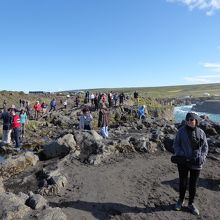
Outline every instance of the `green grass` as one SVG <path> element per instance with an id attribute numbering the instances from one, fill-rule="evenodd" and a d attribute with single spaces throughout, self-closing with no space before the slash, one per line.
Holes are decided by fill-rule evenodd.
<path id="1" fill-rule="evenodd" d="M 205 93 L 209 93 L 211 96 L 218 95 L 220 96 L 220 83 L 217 83 L 213 84 L 207 84 L 187 85 L 172 86 L 154 87 L 145 87 L 125 88 L 105 88 L 91 89 L 88 91 L 93 92 L 106 92 L 106 93 L 111 91 L 116 92 L 123 92 L 129 95 L 133 95 L 134 91 L 137 90 L 142 97 L 164 98 L 171 98 L 187 96 L 199 97 L 203 97 Z"/>
<path id="2" fill-rule="evenodd" d="M 212 96 L 219 95 L 220 97 L 220 83 L 213 84 L 208 84 L 188 85 L 174 86 L 152 87 L 146 87 L 124 88 L 105 88 L 89 89 L 90 93 L 95 92 L 103 92 L 107 93 L 111 91 L 116 92 L 122 92 L 133 97 L 133 94 L 136 89 L 139 93 L 140 97 L 145 98 L 177 98 L 187 96 L 199 97 L 203 97 L 204 93 L 208 93 Z M 7 100 L 9 106 L 13 104 L 19 105 L 19 98 L 31 101 L 31 106 L 33 106 L 36 100 L 44 101 L 48 104 L 53 97 L 56 97 L 58 101 L 65 98 L 63 96 L 51 95 L 33 95 L 25 94 L 19 91 L 17 92 L 7 91 L 3 90 L 5 91 L 0 91 L 0 107 L 2 104 L 4 99 Z M 64 91 L 67 93 L 69 91 Z M 85 96 L 82 96 L 82 100 L 83 98 Z"/>

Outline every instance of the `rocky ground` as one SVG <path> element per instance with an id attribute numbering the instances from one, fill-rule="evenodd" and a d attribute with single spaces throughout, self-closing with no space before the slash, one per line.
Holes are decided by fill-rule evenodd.
<path id="1" fill-rule="evenodd" d="M 37 186 L 35 174 L 41 167 L 52 169 L 58 168 L 63 175 L 67 178 L 68 182 L 67 186 L 57 194 L 52 196 L 45 196 L 49 206 L 61 208 L 62 212 L 66 215 L 66 219 L 82 220 L 87 219 L 98 219 L 102 220 L 113 219 L 130 219 L 167 219 L 171 220 L 182 219 L 205 219 L 210 220 L 219 219 L 220 191 L 220 181 L 219 162 L 209 159 L 201 174 L 199 182 L 196 200 L 201 213 L 200 218 L 196 217 L 189 213 L 186 206 L 182 211 L 179 212 L 172 210 L 178 196 L 178 175 L 176 167 L 170 161 L 170 153 L 159 152 L 153 155 L 147 154 L 129 153 L 108 158 L 105 162 L 97 166 L 87 165 L 73 159 L 69 155 L 58 163 L 57 160 L 42 162 L 36 167 L 30 169 L 24 173 L 18 175 L 8 180 L 5 185 L 6 190 L 15 193 L 22 192 L 27 193 L 31 190 L 35 191 Z M 23 219 L 38 219 L 41 211 L 37 210 L 32 212 Z"/>
<path id="2" fill-rule="evenodd" d="M 111 116 L 110 137 L 106 140 L 99 136 L 96 126 L 97 113 L 93 112 L 94 118 L 94 130 L 90 132 L 79 131 L 77 128 L 80 109 L 70 108 L 66 110 L 61 109 L 56 112 L 49 113 L 37 121 L 32 120 L 29 125 L 29 129 L 23 144 L 22 152 L 16 152 L 13 147 L 1 146 L 1 152 L 6 159 L 0 163 L 0 218 L 5 220 L 16 219 L 75 220 L 98 219 L 103 220 L 112 219 L 116 220 L 145 219 L 174 219 L 203 219 L 210 220 L 219 219 L 220 213 L 219 209 L 220 203 L 220 172 L 219 168 L 220 154 L 220 125 L 213 123 L 205 117 L 201 118 L 201 126 L 207 134 L 210 149 L 206 164 L 202 170 L 199 182 L 196 201 L 201 213 L 200 217 L 193 216 L 186 208 L 179 212 L 172 210 L 178 197 L 178 174 L 176 166 L 170 162 L 173 141 L 178 127 L 173 121 L 163 117 L 165 115 L 156 116 L 149 116 L 143 120 L 138 120 L 133 113 L 134 108 L 130 106 L 125 106 L 112 109 Z"/>

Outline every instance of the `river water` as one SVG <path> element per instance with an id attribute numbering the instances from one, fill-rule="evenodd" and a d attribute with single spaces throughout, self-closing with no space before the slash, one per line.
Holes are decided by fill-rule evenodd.
<path id="1" fill-rule="evenodd" d="M 185 106 L 179 106 L 174 108 L 174 117 L 176 122 L 178 123 L 185 119 L 185 117 L 187 113 L 187 112 L 191 111 L 191 109 L 193 105 L 187 105 Z M 210 118 L 209 119 L 216 123 L 220 123 L 220 114 L 212 114 L 204 112 L 195 112 L 199 114 L 197 115 L 206 115 Z"/>

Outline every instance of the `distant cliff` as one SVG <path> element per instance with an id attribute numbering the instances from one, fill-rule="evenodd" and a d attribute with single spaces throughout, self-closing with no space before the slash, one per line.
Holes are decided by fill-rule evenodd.
<path id="1" fill-rule="evenodd" d="M 198 103 L 194 106 L 193 106 L 192 110 L 200 112 L 204 112 L 216 114 L 220 114 L 220 100 L 208 100 L 206 101 L 205 101 Z"/>

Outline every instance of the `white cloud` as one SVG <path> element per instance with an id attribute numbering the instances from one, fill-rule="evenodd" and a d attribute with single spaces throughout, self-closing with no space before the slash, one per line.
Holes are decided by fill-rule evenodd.
<path id="1" fill-rule="evenodd" d="M 194 76 L 196 77 L 183 77 L 185 78 L 183 79 L 187 81 L 195 84 L 200 83 L 210 83 L 210 80 L 208 79 L 206 79 L 198 77 Z"/>
<path id="2" fill-rule="evenodd" d="M 192 76 L 186 77 L 184 77 L 184 81 L 185 80 L 189 82 L 197 84 L 198 83 L 215 83 L 220 82 L 220 74 L 218 75 L 201 75 L 190 77 Z"/>
<path id="3" fill-rule="evenodd" d="M 220 63 L 203 63 L 203 66 L 207 68 L 216 68 L 220 67 Z"/>
<path id="4" fill-rule="evenodd" d="M 220 82 L 220 63 L 212 63 L 207 62 L 203 63 L 199 63 L 205 68 L 206 71 L 210 72 L 214 72 L 215 74 L 198 75 L 194 76 L 190 76 L 184 77 L 184 80 L 188 81 L 188 82 L 196 84 L 197 83 L 215 83 Z"/>
<path id="5" fill-rule="evenodd" d="M 205 68 L 209 71 L 215 72 L 219 72 L 220 74 L 220 63 L 202 63 L 203 67 Z"/>
<path id="6" fill-rule="evenodd" d="M 176 3 L 180 3 L 187 6 L 190 10 L 196 9 L 203 10 L 205 11 L 207 16 L 211 16 L 214 15 L 216 10 L 220 10 L 220 0 L 167 0 L 167 2 Z"/>
<path id="7" fill-rule="evenodd" d="M 211 79 L 215 78 L 216 79 L 220 78 L 220 74 L 216 75 L 204 75 L 198 76 L 198 78 L 205 79 Z"/>

